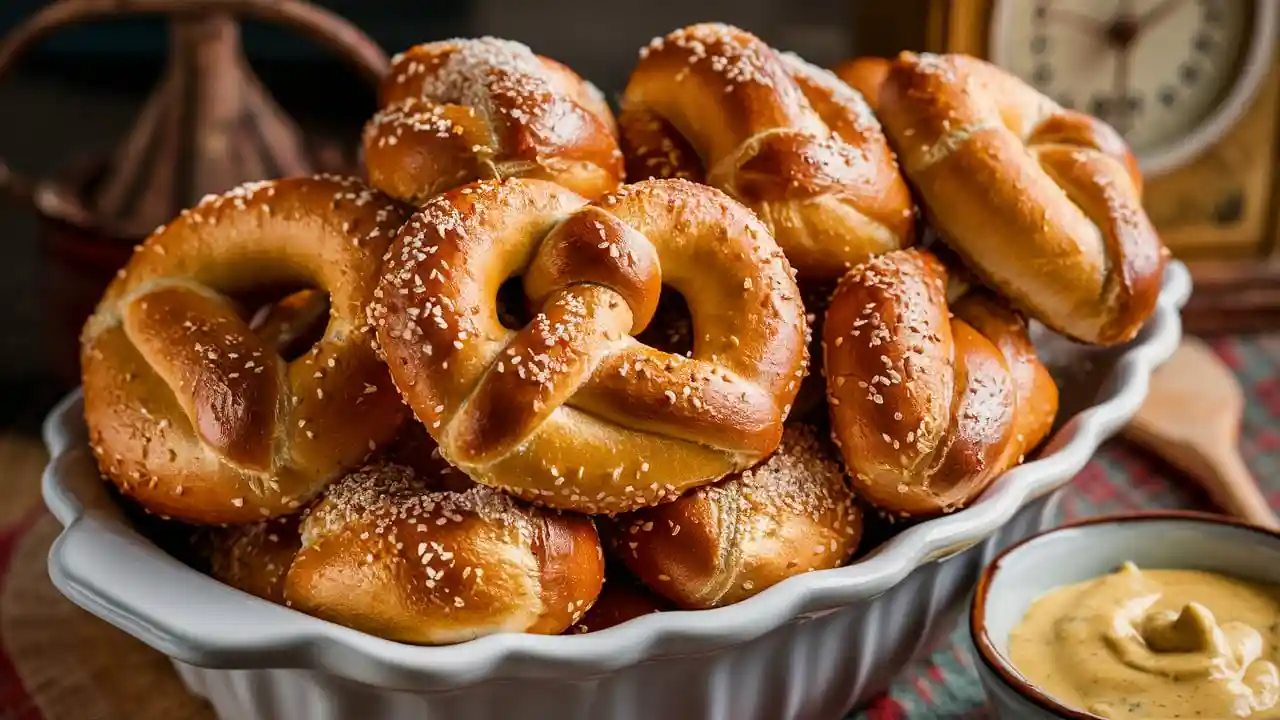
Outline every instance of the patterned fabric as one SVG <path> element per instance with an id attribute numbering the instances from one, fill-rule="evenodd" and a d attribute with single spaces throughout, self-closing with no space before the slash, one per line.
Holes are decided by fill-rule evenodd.
<path id="1" fill-rule="evenodd" d="M 1060 520 L 1137 509 L 1168 508 L 1210 508 L 1207 499 L 1163 463 L 1119 439 L 1104 447 L 1097 458 L 1075 479 L 1072 488 L 1063 499 Z M 963 623 L 954 632 L 948 645 L 923 662 L 906 670 L 888 693 L 865 709 L 849 716 L 847 720 L 923 720 L 935 718 L 970 720 L 990 718 L 976 674 L 966 627 Z M 1214 348 L 1240 378 L 1248 401 L 1244 421 L 1242 451 L 1276 508 L 1280 505 L 1280 382 L 1280 334 L 1244 339 L 1216 340 Z M 25 688 L 0 624 L 0 720 L 63 720 L 42 715 L 35 699 L 56 690 L 40 684 Z M 9 514 L 10 521 L 0 522 L 0 590 L 4 585 L 15 548 L 44 512 L 37 508 L 34 491 L 26 496 L 30 512 Z M 0 504 L 16 487 L 11 483 L 36 481 L 22 476 L 38 472 L 16 472 L 0 484 Z M 115 720 L 98 709 L 84 708 L 82 719 Z"/>

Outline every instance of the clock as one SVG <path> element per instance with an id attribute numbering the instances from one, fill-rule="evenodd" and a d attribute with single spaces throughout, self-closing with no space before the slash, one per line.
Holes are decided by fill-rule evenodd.
<path id="1" fill-rule="evenodd" d="M 1238 122 L 1266 76 L 1274 47 L 1278 6 L 1274 0 L 1245 1 L 1236 0 L 1003 0 L 993 5 L 989 36 L 989 59 L 1020 76 L 1064 106 L 1087 112 L 1113 125 L 1130 143 L 1145 175 L 1153 178 L 1185 165 L 1220 140 Z"/>
<path id="2" fill-rule="evenodd" d="M 903 50 L 965 53 L 987 59 L 1018 76 L 1064 106 L 1094 115 L 1116 128 L 1128 141 L 1144 174 L 1144 206 L 1166 245 L 1191 266 L 1198 285 L 1187 318 L 1203 317 L 1206 329 L 1231 329 L 1247 315 L 1249 328 L 1259 325 L 1258 312 L 1268 314 L 1264 326 L 1280 327 L 1280 236 L 1280 64 L 1276 48 L 1280 22 L 1280 0 L 895 0 L 891 2 L 854 1 L 853 40 L 855 54 L 890 57 Z"/>

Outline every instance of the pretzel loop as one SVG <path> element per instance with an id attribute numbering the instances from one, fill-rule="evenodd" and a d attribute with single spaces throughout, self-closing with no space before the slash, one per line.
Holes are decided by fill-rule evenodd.
<path id="1" fill-rule="evenodd" d="M 936 230 L 979 276 L 1022 310 L 1052 329 L 1083 342 L 1110 346 L 1133 338 L 1154 310 L 1168 253 L 1142 207 L 1142 183 L 1136 161 L 1122 138 L 1102 121 L 1063 108 L 1017 78 L 988 63 L 966 56 L 903 53 L 891 66 L 880 92 L 879 115 L 896 144 L 904 169 L 922 195 Z"/>
<path id="2" fill-rule="evenodd" d="M 191 425 L 205 443 L 223 457 L 245 469 L 264 473 L 272 470 L 275 460 L 276 433 L 261 433 L 262 428 L 275 426 L 282 396 L 279 356 L 256 336 L 225 299 L 204 288 L 170 281 L 161 283 L 123 305 L 122 316 L 124 332 L 150 366 L 174 394 Z M 244 363 L 227 363 L 227 359 L 245 358 Z"/>
<path id="3" fill-rule="evenodd" d="M 583 384 L 589 381 L 598 358 L 608 350 L 608 345 L 626 332 L 632 319 L 617 293 L 599 286 L 582 285 L 553 292 L 534 321 L 512 336 L 504 350 L 492 357 L 492 363 L 462 408 L 450 423 L 448 445 L 459 449 L 453 460 L 470 465 L 484 464 L 508 455 L 556 410 L 570 400 Z M 535 378 L 529 403 L 513 404 L 510 398 Z M 545 340 L 553 326 L 559 338 L 549 345 Z"/>
<path id="4" fill-rule="evenodd" d="M 643 51 L 626 89 L 619 124 L 630 177 L 668 177 L 701 178 L 747 205 L 763 219 L 803 280 L 834 280 L 859 261 L 915 243 L 913 203 L 881 128 L 863 98 L 837 78 L 791 54 L 780 53 L 745 31 L 715 23 L 687 27 L 655 40 Z"/>
<path id="5" fill-rule="evenodd" d="M 638 334 L 648 325 L 657 309 L 657 301 L 662 289 L 662 273 L 656 249 L 648 239 L 625 224 L 614 215 L 600 208 L 587 206 L 558 225 L 540 246 L 537 255 L 524 276 L 524 290 L 535 303 L 541 305 L 552 293 L 574 284 L 594 283 L 608 288 L 625 300 L 632 314 L 631 334 Z"/>
<path id="6" fill-rule="evenodd" d="M 530 179 L 474 184 L 432 199 L 404 228 L 390 251 L 371 314 L 395 381 L 411 407 L 439 442 L 441 454 L 476 480 L 544 504 L 592 512 L 617 512 L 650 504 L 754 463 L 774 449 L 806 363 L 803 312 L 789 267 L 765 229 L 751 213 L 716 190 L 681 181 L 650 181 L 627 187 L 591 205 L 561 186 Z M 648 325 L 664 283 L 685 295 L 696 327 L 702 330 L 689 357 L 679 357 L 645 346 L 630 336 Z M 514 332 L 500 325 L 495 304 L 499 285 L 513 275 L 523 276 L 526 292 L 539 312 L 528 325 Z"/>
<path id="7" fill-rule="evenodd" d="M 380 257 L 404 214 L 390 199 L 353 179 L 318 176 L 249 184 L 206 199 L 148 237 L 110 286 L 80 335 L 86 418 L 92 447 L 103 474 L 152 512 L 194 523 L 250 523 L 294 511 L 396 434 L 406 415 L 385 368 L 374 354 L 362 313 L 377 284 Z M 287 362 L 237 314 L 231 295 L 297 286 L 317 287 L 329 294 L 329 317 L 322 337 L 307 352 Z"/>

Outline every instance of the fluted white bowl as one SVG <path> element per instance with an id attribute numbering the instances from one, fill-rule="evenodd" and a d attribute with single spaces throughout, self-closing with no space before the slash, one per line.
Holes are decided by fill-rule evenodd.
<path id="1" fill-rule="evenodd" d="M 1034 327 L 1036 345 L 1061 386 L 1060 422 L 1039 457 L 1002 475 L 970 508 L 907 528 L 850 566 L 793 577 L 743 602 L 715 610 L 651 614 L 596 633 L 562 636 L 499 634 L 448 647 L 415 647 L 377 638 L 253 598 L 200 574 L 161 551 L 131 526 L 104 488 L 88 448 L 79 395 L 70 396 L 49 415 L 44 431 L 51 458 L 44 477 L 44 501 L 65 527 L 51 549 L 49 567 L 54 584 L 72 601 L 171 657 L 185 682 L 228 719 L 422 718 L 536 718 L 608 720 L 629 718 L 765 720 L 836 716 L 880 693 L 899 670 L 951 630 L 984 564 L 1000 548 L 1049 525 L 1054 517 L 1052 499 L 1142 404 L 1152 370 L 1171 355 L 1181 338 L 1179 311 L 1190 291 L 1189 273 L 1176 261 L 1167 271 L 1157 310 L 1137 340 L 1119 348 L 1088 348 Z"/>

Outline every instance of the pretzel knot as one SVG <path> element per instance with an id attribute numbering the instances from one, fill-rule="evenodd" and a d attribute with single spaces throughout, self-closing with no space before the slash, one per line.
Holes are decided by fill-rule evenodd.
<path id="1" fill-rule="evenodd" d="M 1057 411 L 1058 389 L 1031 344 L 1025 319 L 987 289 L 973 289 L 953 300 L 948 297 L 959 285 L 936 256 L 926 250 L 914 248 L 884 255 L 860 266 L 843 278 L 832 298 L 823 327 L 824 358 L 833 436 L 843 455 L 856 492 L 881 509 L 906 516 L 926 516 L 963 507 L 1046 436 Z"/>
<path id="2" fill-rule="evenodd" d="M 92 447 L 104 474 L 154 513 L 199 523 L 244 523 L 290 512 L 313 497 L 334 478 L 358 465 L 376 446 L 390 440 L 406 416 L 385 369 L 372 350 L 363 311 L 377 283 L 380 258 L 405 215 L 390 199 L 354 180 L 323 177 L 250 184 L 204 200 L 149 237 L 110 286 L 81 334 L 81 354 L 85 409 Z M 226 294 L 289 286 L 318 286 L 329 293 L 330 312 L 323 337 L 302 356 L 286 362 L 268 340 L 253 332 Z"/>
<path id="3" fill-rule="evenodd" d="M 1132 154 L 1122 138 L 1104 122 L 1061 107 L 1015 77 L 983 61 L 964 56 L 904 53 L 893 63 L 880 90 L 879 113 L 900 154 L 904 169 L 925 200 L 934 226 L 976 273 L 1034 318 L 1062 333 L 1087 343 L 1112 344 L 1132 339 L 1154 309 L 1168 253 L 1142 208 L 1142 180 Z"/>
<path id="4" fill-rule="evenodd" d="M 802 279 L 834 280 L 853 265 L 875 255 L 914 243 L 914 204 L 879 124 L 863 97 L 830 73 L 787 53 L 777 53 L 758 38 L 742 30 L 718 24 L 693 25 L 656 39 L 644 50 L 627 86 L 619 122 L 629 178 L 680 177 L 708 183 L 749 206 L 766 222 Z"/>
<path id="5" fill-rule="evenodd" d="M 538 179 L 476 184 L 436 197 L 406 224 L 388 253 L 370 317 L 398 388 L 440 445 L 442 456 L 477 480 L 541 504 L 593 513 L 615 513 L 657 503 L 754 463 L 774 450 L 807 362 L 803 311 L 789 265 L 765 228 L 751 212 L 714 189 L 679 180 L 651 180 L 627 186 L 591 205 L 567 189 Z M 632 338 L 650 323 L 664 283 L 683 294 L 690 307 L 696 337 L 689 357 L 666 354 Z M 525 293 L 539 311 L 527 326 L 514 331 L 501 326 L 495 304 L 499 286 L 512 276 L 523 276 Z"/>
<path id="6" fill-rule="evenodd" d="M 450 40 L 418 45 L 396 56 L 381 89 L 381 108 L 365 126 L 363 144 L 371 184 L 402 201 L 418 204 L 435 194 L 474 180 L 533 177 L 555 181 L 591 199 L 617 188 L 623 176 L 622 156 L 618 147 L 616 123 L 601 92 L 561 63 L 537 55 L 520 43 L 492 38 Z"/>

